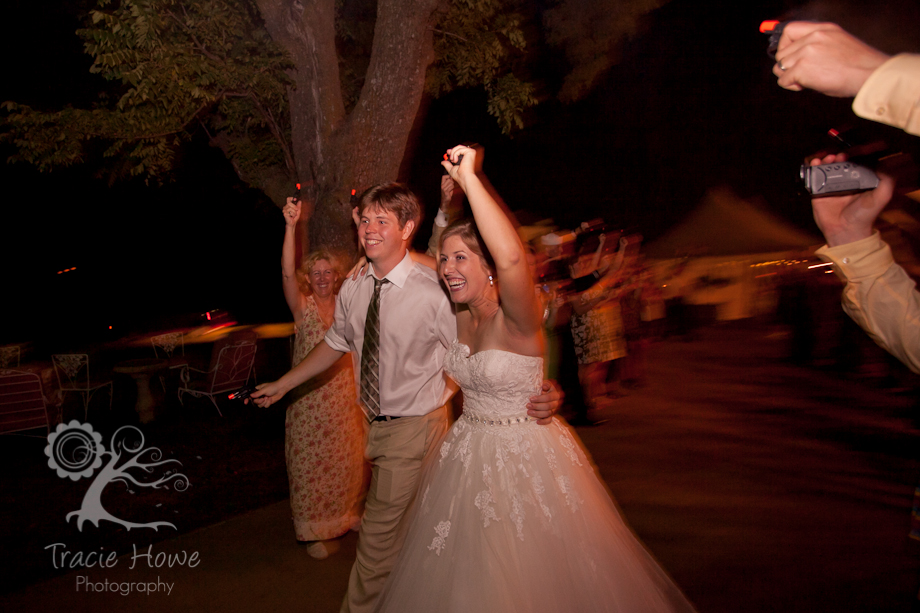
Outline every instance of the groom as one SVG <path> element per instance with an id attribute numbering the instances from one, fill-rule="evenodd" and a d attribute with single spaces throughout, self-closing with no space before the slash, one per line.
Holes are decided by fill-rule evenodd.
<path id="1" fill-rule="evenodd" d="M 361 613 L 372 610 L 402 546 L 400 524 L 417 491 L 424 461 L 447 430 L 448 417 L 446 403 L 454 391 L 441 370 L 448 347 L 456 338 L 456 317 L 434 271 L 412 261 L 407 250 L 422 213 L 416 196 L 402 184 L 391 183 L 374 186 L 362 195 L 359 205 L 358 238 L 371 265 L 370 273 L 356 280 L 346 279 L 337 298 L 334 322 L 324 338 L 299 364 L 275 382 L 260 385 L 252 397 L 257 406 L 266 407 L 280 399 L 289 390 L 329 368 L 346 352 L 353 352 L 357 385 L 362 405 L 370 424 L 365 454 L 372 465 L 372 479 L 359 534 L 357 557 L 351 572 L 348 591 L 341 608 L 341 613 Z M 532 398 L 528 414 L 548 424 L 559 403 L 559 393 L 546 381 L 543 395 Z"/>

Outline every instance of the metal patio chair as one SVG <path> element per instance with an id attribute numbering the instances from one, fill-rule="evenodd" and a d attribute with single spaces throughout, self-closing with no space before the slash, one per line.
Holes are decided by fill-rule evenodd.
<path id="1" fill-rule="evenodd" d="M 95 380 L 90 377 L 89 362 L 89 354 L 56 354 L 51 357 L 62 394 L 66 396 L 68 392 L 79 392 L 84 405 L 84 421 L 88 416 L 88 406 L 91 398 L 99 389 L 108 388 L 109 394 L 109 410 L 111 410 L 113 391 L 113 384 L 111 380 L 105 381 Z"/>
<path id="2" fill-rule="evenodd" d="M 178 395 L 181 405 L 183 401 L 183 393 L 187 393 L 196 398 L 204 396 L 209 398 L 222 418 L 222 414 L 215 398 L 241 388 L 249 382 L 250 378 L 254 378 L 254 365 L 256 350 L 256 344 L 251 341 L 240 341 L 220 348 L 216 357 L 212 357 L 212 362 L 207 372 L 187 366 L 183 369 L 182 374 L 183 385 L 179 386 Z M 190 380 L 192 370 L 205 376 L 196 380 Z"/>
<path id="3" fill-rule="evenodd" d="M 48 413 L 47 403 L 44 396 L 40 377 L 36 374 L 31 372 L 8 369 L 1 369 L 0 374 L 0 434 L 12 433 L 44 427 L 46 431 L 45 436 L 50 433 L 50 417 Z"/>

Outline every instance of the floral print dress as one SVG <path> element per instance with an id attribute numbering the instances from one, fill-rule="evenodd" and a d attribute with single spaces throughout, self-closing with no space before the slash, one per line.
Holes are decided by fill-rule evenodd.
<path id="1" fill-rule="evenodd" d="M 339 362 L 323 374 L 296 388 L 286 415 L 285 453 L 294 526 L 297 540 L 312 541 L 336 538 L 359 524 L 367 482 L 367 469 L 364 458 L 366 431 L 356 399 L 351 356 L 344 356 Z M 312 295 L 307 301 L 300 324 L 296 332 L 293 363 L 298 364 L 318 342 L 323 342 L 326 328 Z"/>

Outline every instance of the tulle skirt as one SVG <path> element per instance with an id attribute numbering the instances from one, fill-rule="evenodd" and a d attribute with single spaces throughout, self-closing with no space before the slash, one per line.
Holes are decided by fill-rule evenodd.
<path id="1" fill-rule="evenodd" d="M 480 423 L 464 415 L 454 424 L 442 444 L 439 454 L 426 466 L 418 498 L 411 512 L 404 545 L 376 610 L 398 613 L 472 612 L 521 613 L 694 611 L 692 606 L 628 528 L 594 466 L 571 429 L 558 420 L 546 427 L 532 422 L 505 424 Z"/>

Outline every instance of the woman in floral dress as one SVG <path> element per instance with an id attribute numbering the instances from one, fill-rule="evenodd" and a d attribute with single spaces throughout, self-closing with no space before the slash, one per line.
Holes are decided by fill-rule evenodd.
<path id="1" fill-rule="evenodd" d="M 285 452 L 293 520 L 297 541 L 307 545 L 308 555 L 323 560 L 339 548 L 337 539 L 359 523 L 366 489 L 366 468 L 363 456 L 365 429 L 356 401 L 350 355 L 346 356 L 324 374 L 297 388 L 287 410 L 285 424 Z M 283 210 L 286 226 L 282 257 L 282 269 L 284 293 L 295 320 L 296 332 L 293 363 L 298 364 L 314 346 L 321 341 L 333 320 L 336 290 L 340 276 L 334 265 L 334 259 L 324 251 L 313 252 L 307 258 L 301 270 L 295 271 L 295 228 L 301 212 L 301 204 L 289 199 Z"/>

